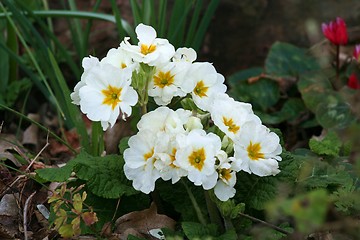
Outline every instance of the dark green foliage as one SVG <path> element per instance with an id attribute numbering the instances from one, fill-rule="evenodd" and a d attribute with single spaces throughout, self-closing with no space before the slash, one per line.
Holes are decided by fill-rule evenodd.
<path id="1" fill-rule="evenodd" d="M 243 172 L 239 172 L 237 175 L 237 181 L 236 185 L 237 193 L 235 197 L 238 202 L 245 203 L 246 208 L 252 208 L 258 210 L 264 210 L 266 202 L 270 201 L 275 197 L 277 193 L 277 189 L 276 185 L 277 181 L 276 177 L 271 176 L 267 177 L 261 177 Z"/>
<path id="2" fill-rule="evenodd" d="M 285 121 L 293 121 L 297 118 L 303 113 L 307 111 L 304 104 L 302 100 L 298 98 L 289 98 L 283 105 L 281 109 L 277 112 L 273 113 L 265 113 L 260 111 L 256 111 L 256 113 L 261 119 L 264 123 L 269 124 L 278 124 Z"/>
<path id="3" fill-rule="evenodd" d="M 254 83 L 249 83 L 248 79 L 252 77 L 257 77 L 263 73 L 263 69 L 259 68 L 253 68 L 241 71 L 229 77 L 228 82 L 231 88 L 229 94 L 237 100 L 245 102 L 250 102 L 254 105 L 254 109 L 258 109 L 265 110 L 270 107 L 274 105 L 278 101 L 280 96 L 278 84 L 270 79 L 262 78 Z"/>
<path id="4" fill-rule="evenodd" d="M 329 132 L 325 137 L 323 140 L 310 139 L 309 144 L 310 149 L 315 153 L 321 155 L 326 155 L 336 157 L 340 156 L 339 155 L 340 149 L 342 145 L 342 144 L 340 140 L 337 136 L 335 132 Z"/>
<path id="5" fill-rule="evenodd" d="M 182 222 L 181 226 L 182 226 L 184 233 L 188 239 L 198 239 L 203 240 L 207 239 L 218 240 L 235 240 L 237 239 L 237 235 L 235 231 L 234 230 L 230 230 L 221 235 L 219 235 L 218 227 L 216 225 L 212 224 L 211 224 L 204 226 L 198 223 L 194 222 Z"/>
<path id="6" fill-rule="evenodd" d="M 273 75 L 279 77 L 295 77 L 301 74 L 315 70 L 319 70 L 319 66 L 315 58 L 308 55 L 306 49 L 299 48 L 293 45 L 287 43 L 277 42 L 272 45 L 265 62 L 265 69 L 267 74 Z"/>
<path id="7" fill-rule="evenodd" d="M 123 195 L 132 195 L 137 193 L 137 191 L 133 189 L 129 180 L 127 180 L 123 172 L 123 168 L 124 162 L 121 156 L 115 155 L 110 155 L 103 157 L 94 157 L 82 151 L 77 157 L 73 159 L 65 166 L 61 168 L 55 168 L 41 169 L 36 171 L 41 178 L 50 181 L 67 181 L 70 176 L 72 171 L 76 172 L 78 178 L 86 181 L 87 187 L 96 195 L 106 198 L 118 198 Z"/>
<path id="8" fill-rule="evenodd" d="M 90 161 L 82 162 L 76 166 L 75 171 L 78 177 L 83 180 L 86 180 L 88 188 L 95 194 L 102 197 L 107 198 L 118 198 L 124 195 L 132 195 L 138 193 L 137 191 L 133 189 L 129 180 L 127 180 L 123 171 L 123 160 L 120 156 L 116 155 L 107 155 L 109 156 L 92 158 Z"/>
<path id="9" fill-rule="evenodd" d="M 354 121 L 354 116 L 352 112 L 351 107 L 345 100 L 340 93 L 333 90 L 330 83 L 328 77 L 321 73 L 311 74 L 302 75 L 297 85 L 307 108 L 314 113 L 319 124 L 325 128 L 331 128 L 342 129 L 348 126 L 352 122 Z"/>
<path id="10" fill-rule="evenodd" d="M 158 190 L 162 199 L 167 202 L 171 204 L 174 208 L 176 212 L 181 213 L 181 221 L 198 221 L 196 213 L 189 197 L 183 184 L 179 182 L 173 185 L 170 181 L 165 182 L 161 181 L 158 181 L 156 187 Z M 202 188 L 194 186 L 189 184 L 189 189 L 190 187 L 192 193 L 195 197 L 202 212 L 206 216 L 207 214 L 207 210 L 205 201 L 204 196 L 204 192 Z M 185 185 L 187 181 L 184 179 Z"/>

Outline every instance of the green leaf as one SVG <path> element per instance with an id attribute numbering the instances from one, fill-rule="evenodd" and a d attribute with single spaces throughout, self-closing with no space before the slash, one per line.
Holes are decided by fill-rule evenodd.
<path id="1" fill-rule="evenodd" d="M 302 165 L 305 160 L 306 157 L 304 157 L 285 151 L 281 154 L 282 159 L 283 160 L 279 162 L 279 165 L 280 173 L 276 176 L 278 181 L 285 181 L 290 183 L 294 183 L 296 180 L 299 174 Z"/>
<path id="2" fill-rule="evenodd" d="M 245 70 L 241 71 L 229 77 L 228 81 L 230 86 L 230 90 L 229 94 L 237 100 L 245 102 L 251 102 L 254 106 L 254 108 L 265 110 L 273 105 L 278 102 L 280 96 L 279 87 L 277 83 L 271 80 L 265 78 L 261 78 L 257 81 L 253 83 L 249 83 L 248 79 L 252 77 L 256 77 L 263 73 L 263 68 L 252 68 Z"/>
<path id="3" fill-rule="evenodd" d="M 193 222 L 182 222 L 182 224 L 181 225 L 184 232 L 188 239 L 201 239 L 210 238 L 218 235 L 217 225 L 211 224 L 205 226 L 199 223 Z"/>
<path id="4" fill-rule="evenodd" d="M 306 49 L 299 48 L 293 45 L 287 43 L 277 42 L 272 45 L 265 62 L 265 68 L 267 74 L 276 76 L 281 77 L 296 76 L 311 71 L 320 69 L 319 64 L 314 60 L 316 59 L 306 55 Z"/>
<path id="5" fill-rule="evenodd" d="M 63 168 L 52 168 L 36 170 L 36 173 L 42 178 L 49 181 L 66 181 L 70 176 L 72 171 L 75 171 L 79 179 L 85 180 L 87 186 L 91 192 L 98 196 L 106 198 L 118 198 L 125 194 L 127 196 L 139 193 L 131 186 L 130 181 L 125 176 L 123 169 L 124 161 L 122 157 L 118 155 L 110 155 L 102 157 L 94 157 L 83 151 L 73 159 L 67 163 Z"/>
<path id="6" fill-rule="evenodd" d="M 39 177 L 47 181 L 54 182 L 64 182 L 68 180 L 73 170 L 73 167 L 75 163 L 75 161 L 69 161 L 64 167 L 58 168 L 49 168 L 39 169 L 35 171 Z"/>
<path id="7" fill-rule="evenodd" d="M 223 234 L 218 237 L 216 237 L 216 240 L 234 240 L 238 239 L 238 237 L 236 231 L 233 229 L 231 229 L 227 231 Z"/>
<path id="8" fill-rule="evenodd" d="M 316 114 L 316 118 L 320 125 L 324 127 L 325 128 L 330 128 L 343 129 L 348 126 L 355 120 L 355 117 L 353 116 L 351 106 L 347 103 L 343 101 L 339 100 L 341 101 L 332 102 L 328 101 L 329 102 L 323 102 L 319 104 L 317 109 L 315 113 Z"/>
<path id="9" fill-rule="evenodd" d="M 235 196 L 238 202 L 245 203 L 246 206 L 257 210 L 263 210 L 267 202 L 273 199 L 276 195 L 277 191 L 277 187 L 276 185 L 277 181 L 276 177 L 272 176 L 265 177 L 261 177 L 243 172 L 239 172 L 237 175 L 237 182 L 236 186 L 237 192 Z"/>
<path id="10" fill-rule="evenodd" d="M 303 100 L 307 108 L 314 113 L 315 113 L 317 122 L 325 128 L 331 128 L 342 129 L 349 125 L 353 122 L 355 118 L 351 110 L 351 106 L 344 100 L 340 93 L 333 90 L 328 78 L 325 74 L 317 73 L 315 74 L 306 74 L 301 76 L 300 80 L 297 84 Z"/>
<path id="11" fill-rule="evenodd" d="M 298 184 L 302 185 L 309 189 L 320 188 L 327 188 L 330 190 L 335 190 L 342 186 L 353 185 L 353 180 L 350 174 L 345 170 L 345 166 L 341 165 L 333 166 L 328 163 L 324 161 L 319 161 L 319 159 L 312 159 L 305 162 L 302 166 L 302 172 L 297 180 Z"/>
<path id="12" fill-rule="evenodd" d="M 304 104 L 302 100 L 298 98 L 289 98 L 284 104 L 281 109 L 280 111 L 273 113 L 269 114 L 261 112 L 256 112 L 256 113 L 261 119 L 264 123 L 269 124 L 276 124 L 280 123 L 284 121 L 290 121 L 294 120 L 298 117 L 299 117 L 302 112 L 306 111 L 305 105 Z"/>
<path id="13" fill-rule="evenodd" d="M 125 177 L 123 170 L 124 161 L 121 156 L 117 155 L 110 155 L 103 157 L 92 157 L 88 159 L 82 159 L 76 166 L 76 173 L 79 178 L 87 181 L 87 187 L 96 195 L 106 198 L 118 198 L 124 195 L 132 195 L 138 193 L 131 185 L 130 181 Z"/>
<path id="14" fill-rule="evenodd" d="M 326 155 L 335 157 L 339 156 L 340 149 L 342 145 L 341 141 L 338 137 L 335 132 L 331 131 L 330 130 L 323 140 L 317 140 L 313 138 L 309 140 L 309 146 L 312 151 L 320 155 Z"/>
<path id="15" fill-rule="evenodd" d="M 161 198 L 170 203 L 174 207 L 176 212 L 181 213 L 182 220 L 187 221 L 199 221 L 197 216 L 194 208 L 190 199 L 184 186 L 180 181 L 175 184 L 171 184 L 171 182 L 167 181 L 158 181 L 156 184 L 156 188 L 160 194 Z M 195 186 L 192 184 L 188 185 L 196 200 L 200 208 L 203 215 L 206 216 L 207 214 L 206 202 L 205 201 L 203 189 Z"/>
<path id="16" fill-rule="evenodd" d="M 318 228 L 323 223 L 325 219 L 328 206 L 330 199 L 325 189 L 318 189 L 305 194 L 297 196 L 293 199 L 287 200 L 282 204 L 281 208 L 286 214 L 294 217 L 298 230 L 302 232 L 309 233 L 314 229 Z"/>

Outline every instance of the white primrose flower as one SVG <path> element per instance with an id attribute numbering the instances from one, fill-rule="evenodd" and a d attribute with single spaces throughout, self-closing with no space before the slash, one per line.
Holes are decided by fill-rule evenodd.
<path id="1" fill-rule="evenodd" d="M 76 105 L 80 105 L 80 99 L 79 92 L 80 88 L 86 85 L 85 81 L 84 80 L 88 74 L 92 67 L 99 65 L 99 59 L 95 57 L 91 56 L 87 57 L 84 57 L 82 61 L 82 66 L 84 70 L 83 75 L 82 73 L 81 80 L 75 85 L 74 90 L 74 92 L 70 94 L 71 100 L 72 98 L 72 103 Z"/>
<path id="2" fill-rule="evenodd" d="M 188 120 L 185 125 L 185 128 L 187 132 L 189 132 L 194 129 L 203 129 L 203 126 L 201 122 L 201 119 L 195 116 L 190 116 Z"/>
<path id="3" fill-rule="evenodd" d="M 216 135 L 212 133 L 207 133 L 203 130 L 199 129 L 195 129 L 186 134 L 178 134 L 176 137 L 178 148 L 176 152 L 174 164 L 188 171 L 188 179 L 193 182 L 197 186 L 202 185 L 205 190 L 210 189 L 214 187 L 217 181 L 218 175 L 215 169 L 215 162 L 217 153 L 221 150 L 221 139 Z"/>
<path id="4" fill-rule="evenodd" d="M 138 45 L 132 45 L 128 42 L 129 38 L 126 37 L 122 43 L 121 41 L 120 47 L 121 47 L 130 54 L 135 61 L 145 63 L 150 66 L 154 66 L 165 63 L 170 61 L 173 56 L 175 52 L 173 45 L 171 45 L 167 39 L 157 38 L 157 34 L 154 28 L 152 27 L 141 23 L 136 27 L 135 31 L 139 40 Z"/>
<path id="5" fill-rule="evenodd" d="M 169 134 L 185 133 L 184 126 L 188 121 L 192 113 L 190 111 L 182 109 L 178 109 L 175 111 L 169 108 L 164 106 L 165 107 L 159 107 L 153 111 L 149 112 L 141 117 L 140 121 L 138 122 L 137 127 L 140 131 L 146 129 L 151 131 L 156 134 L 159 132 L 163 131 Z"/>
<path id="6" fill-rule="evenodd" d="M 159 171 L 161 178 L 166 181 L 171 179 L 173 184 L 180 180 L 180 178 L 187 175 L 187 171 L 181 168 L 175 164 L 175 157 L 177 150 L 177 145 L 175 139 L 175 135 L 171 135 L 164 132 L 160 132 L 156 135 L 158 140 L 155 149 L 156 155 L 156 160 L 154 163 L 154 165 Z"/>
<path id="7" fill-rule="evenodd" d="M 209 111 L 212 105 L 215 94 L 221 93 L 225 93 L 227 88 L 224 82 L 225 79 L 223 75 L 219 74 L 211 63 L 205 62 L 197 62 L 192 64 L 190 68 L 186 77 L 186 82 L 183 86 L 185 92 L 190 92 L 196 106 L 205 111 Z"/>
<path id="8" fill-rule="evenodd" d="M 100 121 L 104 131 L 110 126 L 112 127 L 115 123 L 121 111 L 122 117 L 124 119 L 132 114 L 132 107 L 138 102 L 138 96 L 135 90 L 130 86 L 132 73 L 130 69 L 119 69 L 107 64 L 93 66 L 91 69 L 86 75 L 83 80 L 86 86 L 82 86 L 79 90 L 80 102 L 80 108 L 82 112 L 86 114 L 89 119 L 93 121 Z"/>
<path id="9" fill-rule="evenodd" d="M 177 96 L 184 97 L 187 93 L 183 91 L 182 86 L 184 82 L 185 75 L 189 66 L 188 64 L 180 62 L 174 63 L 176 62 L 168 62 L 170 63 L 156 67 L 156 71 L 152 78 L 149 82 L 148 91 L 148 95 L 155 98 L 154 99 L 157 105 L 166 105 L 170 103 L 173 97 Z"/>
<path id="10" fill-rule="evenodd" d="M 240 134 L 242 126 L 245 122 L 252 121 L 256 122 L 257 124 L 261 124 L 261 120 L 253 113 L 252 109 L 251 104 L 236 101 L 230 97 L 226 94 L 217 94 L 214 100 L 210 111 L 212 120 L 213 120 L 215 125 L 231 139 L 234 141 Z"/>
<path id="11" fill-rule="evenodd" d="M 234 160 L 235 167 L 237 171 L 241 170 L 261 176 L 277 175 L 280 171 L 278 168 L 278 161 L 282 161 L 280 155 L 282 151 L 282 148 L 279 142 L 279 137 L 274 132 L 270 132 L 268 128 L 263 125 L 259 124 L 255 122 L 248 122 L 242 125 L 242 131 L 240 136 L 238 136 L 234 142 L 234 156 L 236 160 Z"/>
<path id="12" fill-rule="evenodd" d="M 226 153 L 223 150 L 221 153 L 217 155 L 217 157 L 219 161 L 219 163 L 217 167 L 218 176 L 218 180 L 214 188 L 214 192 L 218 199 L 222 201 L 226 201 L 230 198 L 231 198 L 235 195 L 236 191 L 234 187 L 236 183 L 236 172 L 234 169 L 232 162 L 235 159 L 232 157 L 228 158 Z"/>
<path id="13" fill-rule="evenodd" d="M 129 68 L 133 71 L 138 69 L 139 68 L 139 64 L 138 62 L 134 62 L 130 55 L 129 55 L 127 51 L 120 47 L 116 48 L 113 48 L 109 50 L 106 56 L 101 61 L 101 63 L 110 64 L 114 66 L 115 67 L 123 69 L 125 68 Z"/>
<path id="14" fill-rule="evenodd" d="M 156 161 L 155 154 L 155 149 L 157 140 L 155 135 L 150 130 L 144 130 L 139 132 L 128 140 L 129 148 L 124 151 L 124 158 L 125 162 L 124 167 L 124 171 L 125 175 L 128 179 L 133 181 L 133 187 L 137 190 L 141 191 L 147 194 L 154 190 L 156 180 L 161 177 L 159 171 L 155 168 L 154 163 Z"/>
<path id="15" fill-rule="evenodd" d="M 183 61 L 191 63 L 195 61 L 197 57 L 197 54 L 195 50 L 191 48 L 188 48 L 184 47 L 182 48 L 178 48 L 175 53 L 172 59 L 173 62 L 178 62 Z"/>

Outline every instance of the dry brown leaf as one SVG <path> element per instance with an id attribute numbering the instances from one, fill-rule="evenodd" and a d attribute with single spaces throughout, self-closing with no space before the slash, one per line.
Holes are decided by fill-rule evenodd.
<path id="1" fill-rule="evenodd" d="M 54 156 L 56 156 L 60 154 L 73 155 L 72 151 L 66 146 L 59 142 L 53 139 L 51 139 L 50 142 L 49 150 L 51 155 Z M 78 149 L 80 146 L 79 136 L 74 128 L 73 130 L 67 131 L 66 130 L 64 131 L 65 137 L 70 146 L 74 148 L 74 149 Z"/>
<path id="2" fill-rule="evenodd" d="M 12 239 L 17 235 L 19 235 L 18 224 L 18 213 L 19 211 L 16 199 L 20 197 L 18 193 L 15 194 L 5 194 L 1 200 L 0 203 L 0 239 Z"/>
<path id="3" fill-rule="evenodd" d="M 13 152 L 16 147 L 21 145 L 17 140 L 15 136 L 16 135 L 8 134 L 0 134 L 0 160 L 3 159 L 7 159 L 14 163 L 15 166 L 19 167 L 22 165 L 21 164 L 13 155 L 9 150 Z"/>
<path id="4" fill-rule="evenodd" d="M 34 146 L 34 150 L 37 150 L 39 146 L 38 138 L 39 128 L 34 124 L 32 124 L 28 127 L 27 127 L 23 134 L 22 144 L 25 145 L 32 145 Z M 40 120 L 40 118 L 39 114 L 34 114 L 30 113 L 27 117 L 37 122 L 41 121 Z"/>
<path id="5" fill-rule="evenodd" d="M 115 229 L 114 233 L 119 236 L 119 239 L 127 239 L 128 235 L 131 234 L 140 237 L 145 237 L 148 239 L 156 239 L 149 234 L 149 230 L 156 229 L 165 228 L 174 229 L 176 222 L 171 218 L 165 215 L 158 214 L 156 204 L 152 203 L 149 209 L 146 209 L 142 211 L 137 211 L 126 214 L 117 219 L 115 223 Z"/>
<path id="6" fill-rule="evenodd" d="M 118 146 L 120 141 L 123 137 L 130 136 L 132 133 L 130 125 L 130 120 L 128 121 L 124 121 L 120 119 L 119 119 L 112 128 L 110 128 L 106 131 L 104 135 L 105 145 L 105 149 L 108 155 L 109 154 L 114 154 L 119 152 Z"/>

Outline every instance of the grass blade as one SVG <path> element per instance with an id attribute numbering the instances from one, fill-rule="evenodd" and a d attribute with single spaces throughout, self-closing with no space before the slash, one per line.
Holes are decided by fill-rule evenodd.
<path id="1" fill-rule="evenodd" d="M 59 111 L 63 117 L 65 117 L 64 113 L 50 86 L 47 81 L 47 80 L 36 59 L 33 53 L 29 47 L 27 43 L 12 19 L 8 14 L 6 14 L 7 19 L 15 31 L 17 36 L 24 47 L 26 52 L 28 55 L 31 61 L 38 73 L 41 80 L 45 86 L 48 92 L 56 106 Z M 28 36 L 34 34 L 37 38 L 38 44 L 44 44 L 41 38 L 37 32 L 31 30 L 34 30 L 33 27 L 25 17 L 18 12 L 17 8 L 6 0 L 4 1 L 12 12 L 16 20 L 19 21 L 22 27 L 21 32 L 28 35 Z M 5 14 L 7 12 L 2 3 L 0 3 L 0 6 Z M 28 41 L 32 38 L 27 37 Z"/>
<path id="2" fill-rule="evenodd" d="M 130 0 L 131 10 L 132 8 L 132 13 L 134 21 L 135 26 L 136 26 L 140 23 L 141 23 L 143 19 L 141 17 L 140 12 L 140 8 L 136 0 Z"/>
<path id="3" fill-rule="evenodd" d="M 195 50 L 198 51 L 204 38 L 206 31 L 215 12 L 220 2 L 220 0 L 212 0 L 209 5 L 201 21 L 194 39 L 191 45 L 192 45 Z"/>
<path id="4" fill-rule="evenodd" d="M 121 22 L 121 14 L 118 8 L 115 0 L 111 0 L 110 2 L 111 2 L 112 9 L 115 17 L 116 23 L 117 28 L 119 36 L 119 39 L 123 39 L 126 35 L 125 31 Z"/>
<path id="5" fill-rule="evenodd" d="M 80 111 L 78 109 L 75 105 L 71 103 L 70 95 L 70 91 L 63 76 L 59 67 L 51 51 L 48 48 L 48 51 L 50 62 L 55 73 L 56 81 L 57 79 L 57 84 L 62 95 L 63 96 L 58 96 L 63 98 L 66 107 L 63 108 L 67 111 L 67 112 L 66 116 L 70 118 L 72 123 L 75 125 L 76 130 L 77 130 L 80 137 L 81 145 L 83 147 L 87 150 L 89 150 L 89 141 L 86 127 L 81 117 Z"/>
<path id="6" fill-rule="evenodd" d="M 88 50 L 89 44 L 90 31 L 91 29 L 93 20 L 89 18 L 85 28 L 84 33 L 83 44 L 84 42 L 84 47 L 87 51 L 87 52 L 86 56 L 89 52 L 89 48 Z M 92 11 L 93 13 L 97 12 L 98 9 L 102 1 L 103 0 L 97 0 L 94 6 Z"/>
<path id="7" fill-rule="evenodd" d="M 0 83 L 0 94 L 1 92 L 0 100 L 1 102 L 2 97 L 5 92 L 8 85 L 9 79 L 9 60 L 10 62 L 9 56 L 8 56 L 6 51 L 2 49 L 0 49 L 0 70 L 1 74 Z M 0 44 L 4 45 L 5 46 L 6 45 L 6 41 L 5 34 L 7 31 L 7 25 L 8 25 L 6 20 L 2 20 L 1 22 L 0 20 Z"/>
<path id="8" fill-rule="evenodd" d="M 68 18 L 69 29 L 70 29 L 72 39 L 74 43 L 77 53 L 80 58 L 83 58 L 86 54 L 86 50 L 85 50 L 83 45 L 84 45 L 82 40 L 84 39 L 83 37 L 82 30 L 79 19 L 75 18 Z M 70 11 L 77 11 L 77 9 L 76 4 L 74 0 L 68 0 L 69 8 L 70 6 Z"/>
<path id="9" fill-rule="evenodd" d="M 167 20 L 167 15 L 166 17 L 167 9 L 167 0 L 160 0 L 159 3 L 158 18 L 157 29 L 159 36 L 160 37 L 165 38 L 165 32 Z"/>
<path id="10" fill-rule="evenodd" d="M 29 118 L 23 114 L 4 105 L 0 103 L 0 107 L 18 116 L 23 119 L 28 120 L 26 121 L 30 122 L 38 127 L 43 130 L 49 133 L 49 135 L 53 137 L 58 141 L 65 145 L 70 150 L 74 153 L 76 153 L 76 150 L 72 148 L 69 144 L 60 137 L 58 136 L 53 132 L 39 123 Z"/>
<path id="11" fill-rule="evenodd" d="M 43 10 L 39 10 L 37 11 L 33 11 L 32 13 L 37 16 L 42 17 L 55 17 L 76 18 L 80 18 L 91 19 L 107 21 L 109 22 L 116 23 L 116 19 L 113 15 L 101 13 L 97 13 L 82 11 L 57 10 L 51 10 L 47 11 Z M 121 22 L 124 29 L 128 35 L 132 38 L 136 38 L 136 35 L 134 31 L 132 26 L 126 21 L 122 18 Z M 7 12 L 5 13 L 0 13 L 0 18 L 5 18 L 12 15 L 12 13 Z M 25 13 L 21 13 L 25 15 L 26 15 L 26 11 Z"/>
<path id="12" fill-rule="evenodd" d="M 192 17 L 189 28 L 187 34 L 185 42 L 185 46 L 191 46 L 191 44 L 194 38 L 196 28 L 198 24 L 199 19 L 203 4 L 203 0 L 197 0 L 196 3 L 192 16 Z"/>
<path id="13" fill-rule="evenodd" d="M 154 26 L 154 19 L 153 17 L 155 16 L 154 7 L 154 1 L 152 0 L 143 0 L 142 7 L 142 19 L 144 24 L 150 25 Z"/>

